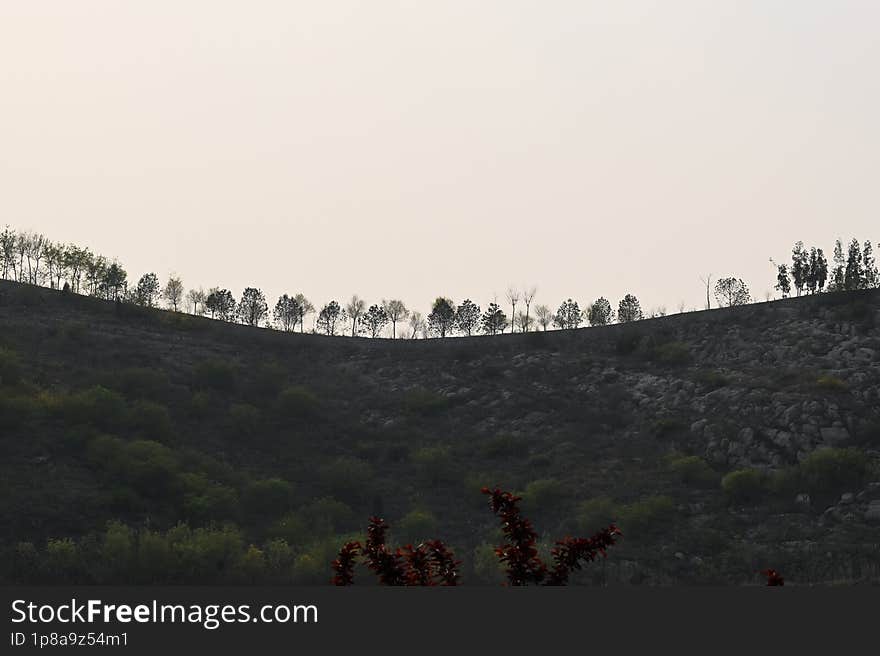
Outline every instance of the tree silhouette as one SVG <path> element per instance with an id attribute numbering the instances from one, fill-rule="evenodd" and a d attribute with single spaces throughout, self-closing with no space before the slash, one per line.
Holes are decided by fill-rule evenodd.
<path id="1" fill-rule="evenodd" d="M 364 329 L 372 338 L 376 338 L 381 332 L 389 321 L 389 317 L 383 307 L 373 304 L 366 312 L 361 319 L 361 323 Z"/>
<path id="2" fill-rule="evenodd" d="M 788 271 L 788 268 L 786 264 L 781 264 L 777 266 L 777 282 L 774 288 L 782 294 L 782 298 L 786 298 L 790 295 L 791 289 L 791 283 Z"/>
<path id="3" fill-rule="evenodd" d="M 184 286 L 180 278 L 172 275 L 167 282 L 165 288 L 163 289 L 162 296 L 173 311 L 178 311 L 179 305 L 182 300 L 184 292 Z"/>
<path id="4" fill-rule="evenodd" d="M 336 325 L 341 313 L 341 308 L 337 302 L 333 300 L 322 308 L 318 315 L 317 322 L 318 330 L 323 332 L 328 335 L 336 335 Z"/>
<path id="5" fill-rule="evenodd" d="M 205 308 L 211 313 L 211 317 L 224 321 L 231 321 L 235 315 L 236 302 L 233 296 L 229 290 L 215 288 L 210 290 L 206 300 Z"/>
<path id="6" fill-rule="evenodd" d="M 409 311 L 401 300 L 394 299 L 390 300 L 386 300 L 382 299 L 382 306 L 392 326 L 392 338 L 396 338 L 396 325 L 398 322 L 406 320 L 409 315 Z"/>
<path id="7" fill-rule="evenodd" d="M 257 288 L 247 287 L 244 291 L 238 305 L 237 314 L 238 318 L 243 324 L 251 326 L 259 326 L 260 322 L 268 315 L 268 306 L 263 292 Z"/>
<path id="8" fill-rule="evenodd" d="M 442 338 L 452 333 L 455 325 L 456 313 L 453 302 L 449 299 L 442 297 L 438 297 L 434 302 L 432 306 L 432 310 L 427 319 L 429 329 L 435 334 Z"/>
<path id="9" fill-rule="evenodd" d="M 145 273 L 139 280 L 134 291 L 133 298 L 133 302 L 138 305 L 146 307 L 153 307 L 160 293 L 160 285 L 156 273 Z"/>
<path id="10" fill-rule="evenodd" d="M 481 318 L 481 326 L 484 333 L 488 335 L 494 335 L 503 333 L 507 325 L 507 318 L 505 314 L 498 305 L 497 303 L 493 302 L 488 307 L 486 311 Z"/>
<path id="11" fill-rule="evenodd" d="M 459 306 L 456 312 L 456 324 L 459 330 L 467 336 L 471 336 L 473 332 L 480 322 L 481 316 L 481 312 L 480 307 L 468 299 L 465 299 Z"/>
<path id="12" fill-rule="evenodd" d="M 643 319 L 643 312 L 637 298 L 633 294 L 628 294 L 619 302 L 617 315 L 619 323 L 626 323 Z"/>
<path id="13" fill-rule="evenodd" d="M 537 321 L 544 331 L 546 331 L 548 326 L 553 322 L 553 314 L 549 307 L 545 305 L 538 305 L 535 309 L 535 313 Z"/>
<path id="14" fill-rule="evenodd" d="M 352 323 L 351 337 L 355 336 L 359 320 L 366 308 L 366 302 L 357 295 L 353 295 L 350 301 L 346 306 L 346 314 Z"/>
<path id="15" fill-rule="evenodd" d="M 600 297 L 590 305 L 587 311 L 587 319 L 591 326 L 602 326 L 610 324 L 614 319 L 614 312 L 609 301 L 603 297 Z"/>
<path id="16" fill-rule="evenodd" d="M 734 277 L 728 277 L 717 280 L 715 288 L 715 295 L 719 305 L 729 307 L 747 304 L 750 300 L 749 290 L 742 280 Z"/>
<path id="17" fill-rule="evenodd" d="M 302 317 L 303 309 L 297 299 L 291 297 L 287 294 L 283 294 L 278 300 L 273 311 L 274 318 L 278 326 L 285 332 L 289 332 L 295 329 Z"/>
<path id="18" fill-rule="evenodd" d="M 562 303 L 555 314 L 554 320 L 554 324 L 561 329 L 573 329 L 578 328 L 584 317 L 583 313 L 579 307 L 578 303 L 569 298 Z"/>

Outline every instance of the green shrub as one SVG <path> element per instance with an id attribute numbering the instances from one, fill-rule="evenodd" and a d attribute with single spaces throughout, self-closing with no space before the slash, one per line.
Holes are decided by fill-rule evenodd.
<path id="1" fill-rule="evenodd" d="M 696 487 L 714 487 L 718 482 L 718 475 L 709 465 L 707 462 L 698 456 L 684 456 L 671 459 L 669 465 L 670 470 L 677 479 L 683 484 Z"/>
<path id="2" fill-rule="evenodd" d="M 164 401 L 170 396 L 170 386 L 168 378 L 165 373 L 152 368 L 140 367 L 134 367 L 121 370 L 112 378 L 112 386 L 128 397 L 134 399 L 146 399 L 154 401 Z"/>
<path id="3" fill-rule="evenodd" d="M 767 481 L 763 472 L 755 469 L 743 469 L 728 473 L 721 479 L 721 488 L 729 500 L 734 503 L 747 504 L 755 504 L 764 498 L 768 489 Z"/>
<path id="4" fill-rule="evenodd" d="M 278 398 L 278 408 L 281 415 L 287 420 L 292 421 L 309 418 L 316 415 L 319 405 L 318 397 L 310 390 L 303 386 L 293 386 L 287 388 L 281 392 Z"/>
<path id="5" fill-rule="evenodd" d="M 607 497 L 597 497 L 583 502 L 579 504 L 575 513 L 576 526 L 582 535 L 589 536 L 615 522 L 619 513 L 613 500 Z"/>
<path id="6" fill-rule="evenodd" d="M 622 507 L 619 512 L 619 523 L 624 535 L 636 537 L 645 537 L 659 534 L 665 531 L 675 518 L 675 504 L 669 496 L 653 496 Z"/>
<path id="7" fill-rule="evenodd" d="M 17 353 L 7 348 L 0 347 L 0 386 L 14 385 L 20 382 L 22 371 L 20 360 Z"/>
<path id="8" fill-rule="evenodd" d="M 427 485 L 436 486 L 448 477 L 451 472 L 452 466 L 452 459 L 448 448 L 440 446 L 435 447 L 425 447 L 418 450 L 412 454 L 411 460 L 417 467 L 421 478 Z"/>
<path id="9" fill-rule="evenodd" d="M 374 470 L 370 464 L 358 458 L 343 456 L 321 468 L 320 475 L 332 496 L 349 503 L 361 503 L 373 489 Z"/>
<path id="10" fill-rule="evenodd" d="M 219 484 L 210 484 L 205 489 L 186 495 L 183 507 L 186 517 L 194 523 L 217 521 L 228 519 L 236 519 L 239 514 L 239 504 L 238 493 L 232 488 Z"/>
<path id="11" fill-rule="evenodd" d="M 119 394 L 101 386 L 97 386 L 88 390 L 60 399 L 58 407 L 64 420 L 72 424 L 90 424 L 104 430 L 116 430 L 123 425 L 127 417 L 127 411 L 125 401 Z"/>
<path id="12" fill-rule="evenodd" d="M 229 363 L 222 360 L 213 359 L 199 363 L 194 370 L 194 382 L 197 387 L 203 389 L 209 389 L 226 392 L 233 391 L 237 385 L 237 370 Z"/>
<path id="13" fill-rule="evenodd" d="M 686 344 L 679 342 L 667 342 L 656 347 L 653 351 L 653 359 L 659 363 L 672 366 L 680 366 L 688 363 L 691 358 L 689 350 Z"/>
<path id="14" fill-rule="evenodd" d="M 401 544 L 409 544 L 416 545 L 424 541 L 435 538 L 438 523 L 434 515 L 427 511 L 423 510 L 413 510 L 408 513 L 393 526 L 393 533 Z"/>
<path id="15" fill-rule="evenodd" d="M 345 528 L 354 519 L 354 513 L 350 506 L 331 497 L 323 497 L 315 500 L 303 509 L 303 513 L 309 524 L 310 529 L 315 535 L 324 536 L 339 532 Z"/>
<path id="16" fill-rule="evenodd" d="M 129 413 L 129 427 L 137 435 L 146 439 L 164 442 L 170 439 L 172 432 L 171 418 L 168 409 L 164 406 L 152 401 L 138 400 L 133 405 Z"/>
<path id="17" fill-rule="evenodd" d="M 818 389 L 829 392 L 845 392 L 848 388 L 847 384 L 839 378 L 831 375 L 823 375 L 818 378 L 815 384 Z"/>
<path id="18" fill-rule="evenodd" d="M 406 393 L 403 401 L 404 411 L 409 414 L 425 417 L 441 415 L 448 407 L 448 399 L 444 396 L 425 389 L 415 389 Z"/>
<path id="19" fill-rule="evenodd" d="M 565 500 L 567 496 L 566 486 L 560 481 L 554 478 L 535 480 L 527 484 L 523 493 L 524 507 L 533 512 L 538 512 L 550 514 L 558 511 L 560 506 Z"/>
<path id="20" fill-rule="evenodd" d="M 693 375 L 696 382 L 712 390 L 727 386 L 730 381 L 724 374 L 716 370 L 710 370 L 700 369 Z"/>
<path id="21" fill-rule="evenodd" d="M 246 518 L 262 521 L 267 519 L 276 518 L 289 511 L 293 497 L 293 488 L 289 482 L 276 478 L 272 478 L 254 482 L 245 489 L 243 496 L 243 502 Z"/>
<path id="22" fill-rule="evenodd" d="M 489 458 L 520 457 L 527 455 L 529 450 L 529 440 L 523 437 L 518 437 L 503 435 L 491 439 L 484 445 L 482 451 L 484 456 Z"/>
<path id="23" fill-rule="evenodd" d="M 283 540 L 290 545 L 301 546 L 311 539 L 313 535 L 309 529 L 305 520 L 297 513 L 287 513 L 273 524 L 267 533 L 272 537 Z"/>
<path id="24" fill-rule="evenodd" d="M 227 419 L 227 430 L 232 434 L 247 437 L 252 436 L 258 433 L 262 427 L 263 419 L 261 411 L 255 406 L 245 403 L 233 403 L 229 408 Z"/>
<path id="25" fill-rule="evenodd" d="M 832 495 L 852 489 L 861 485 L 868 471 L 868 460 L 864 453 L 854 448 L 829 448 L 813 451 L 799 466 L 801 480 L 807 491 L 815 495 Z"/>

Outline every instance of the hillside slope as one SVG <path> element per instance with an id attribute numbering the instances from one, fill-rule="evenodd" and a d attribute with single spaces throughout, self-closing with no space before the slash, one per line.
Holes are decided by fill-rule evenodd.
<path id="1" fill-rule="evenodd" d="M 2 581 L 234 581 L 326 582 L 333 550 L 374 512 L 386 516 L 402 540 L 444 537 L 465 562 L 465 579 L 472 583 L 500 580 L 490 549 L 500 537 L 478 488 L 495 484 L 524 493 L 529 514 L 550 543 L 564 533 L 590 533 L 612 519 L 622 526 L 625 538 L 608 559 L 581 575 L 579 583 L 744 583 L 758 581 L 757 570 L 770 565 L 800 583 L 880 579 L 880 291 L 829 294 L 580 330 L 440 340 L 374 340 L 277 333 L 0 282 L 0 547 L 5 552 Z"/>

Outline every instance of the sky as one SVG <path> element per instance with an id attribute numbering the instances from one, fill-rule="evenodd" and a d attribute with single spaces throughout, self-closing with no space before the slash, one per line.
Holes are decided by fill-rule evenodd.
<path id="1" fill-rule="evenodd" d="M 785 262 L 797 238 L 831 252 L 835 238 L 880 241 L 880 38 L 880 3 L 870 0 L 645 0 L 317 1 L 76 0 L 0 1 L 0 221 L 120 259 L 133 279 L 148 271 L 179 274 L 188 287 L 262 288 L 272 302 L 281 293 L 304 292 L 316 306 L 357 293 L 370 303 L 395 296 L 424 313 L 438 294 L 485 305 L 515 287 L 537 286 L 536 302 L 555 307 L 569 296 L 584 305 L 601 295 L 613 301 L 634 292 L 646 310 L 700 307 L 706 302 L 700 277 L 736 275 L 762 300 L 775 280 L 770 258 Z"/>

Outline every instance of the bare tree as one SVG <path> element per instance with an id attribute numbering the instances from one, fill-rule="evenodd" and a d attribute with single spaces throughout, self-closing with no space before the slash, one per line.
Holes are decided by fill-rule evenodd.
<path id="1" fill-rule="evenodd" d="M 546 331 L 548 327 L 553 321 L 553 314 L 551 309 L 545 305 L 538 305 L 536 308 L 536 315 L 537 321 L 544 331 Z"/>
<path id="2" fill-rule="evenodd" d="M 529 331 L 534 321 L 528 314 L 529 313 L 521 311 L 517 314 L 516 321 L 517 325 L 520 327 L 520 331 L 524 333 Z"/>
<path id="3" fill-rule="evenodd" d="M 199 288 L 198 290 L 194 289 L 189 290 L 187 297 L 191 313 L 195 315 L 199 315 L 204 314 L 205 308 L 206 294 L 203 288 Z"/>
<path id="4" fill-rule="evenodd" d="M 366 302 L 357 295 L 353 295 L 349 303 L 346 305 L 345 310 L 347 317 L 352 321 L 352 330 L 351 335 L 353 338 L 356 334 L 359 319 L 366 309 Z"/>
<path id="5" fill-rule="evenodd" d="M 701 277 L 700 280 L 705 285 L 706 291 L 706 310 L 711 309 L 710 298 L 710 290 L 712 275 L 710 272 L 705 278 Z"/>
<path id="6" fill-rule="evenodd" d="M 403 301 L 394 299 L 390 300 L 382 299 L 382 307 L 387 315 L 392 325 L 392 338 L 396 338 L 396 322 L 403 321 L 409 316 L 409 311 L 406 307 Z"/>
<path id="7" fill-rule="evenodd" d="M 169 278 L 164 289 L 163 288 L 162 296 L 173 311 L 177 311 L 184 294 L 184 286 L 180 278 L 173 273 Z"/>
<path id="8" fill-rule="evenodd" d="M 520 323 L 526 327 L 522 332 L 528 332 L 533 322 L 530 318 L 530 306 L 536 294 L 537 290 L 537 286 L 533 286 L 523 291 L 523 300 L 526 307 L 524 325 L 521 321 Z"/>
<path id="9" fill-rule="evenodd" d="M 409 317 L 410 339 L 415 339 L 418 335 L 425 336 L 426 334 L 427 326 L 422 314 L 414 310 Z"/>
<path id="10" fill-rule="evenodd" d="M 511 333 L 515 332 L 516 305 L 520 300 L 520 292 L 511 286 L 507 289 L 506 297 L 508 301 L 512 305 L 511 322 Z"/>

